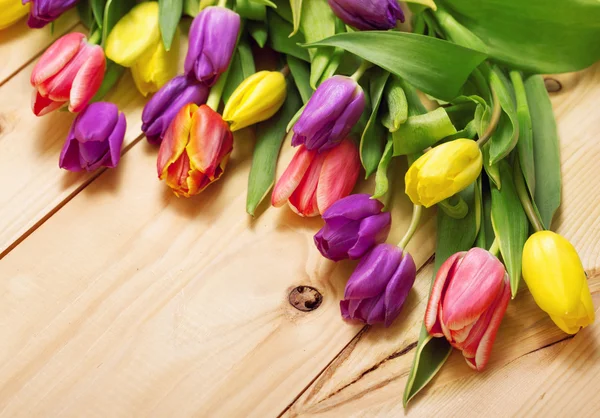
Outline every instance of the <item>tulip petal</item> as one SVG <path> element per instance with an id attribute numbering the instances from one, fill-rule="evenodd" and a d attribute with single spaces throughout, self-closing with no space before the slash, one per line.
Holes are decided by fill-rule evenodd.
<path id="1" fill-rule="evenodd" d="M 360 169 L 360 162 L 357 148 L 351 140 L 345 140 L 338 146 L 325 153 L 326 158 L 320 173 L 317 190 L 317 203 L 320 214 L 324 212 L 338 200 L 349 195 L 355 186 Z"/>
<path id="2" fill-rule="evenodd" d="M 77 140 L 82 143 L 89 142 L 101 142 L 106 140 L 114 129 L 118 121 L 119 113 L 117 106 L 113 103 L 101 102 L 97 102 L 88 106 L 86 110 L 78 115 L 74 123 L 74 135 Z"/>
<path id="3" fill-rule="evenodd" d="M 121 154 L 121 150 L 126 130 L 126 118 L 124 113 L 120 113 L 118 119 L 117 123 L 112 133 L 108 138 L 108 142 L 110 151 L 110 162 L 106 166 L 110 168 L 113 168 L 117 166 L 120 160 Z"/>
<path id="4" fill-rule="evenodd" d="M 401 311 L 408 294 L 412 288 L 416 277 L 416 267 L 413 258 L 409 253 L 405 252 L 403 258 L 398 267 L 389 281 L 386 287 L 385 294 L 385 326 L 389 327 L 393 321 L 397 318 Z"/>
<path id="5" fill-rule="evenodd" d="M 105 57 L 102 48 L 96 45 L 91 47 L 91 51 L 87 60 L 81 67 L 72 83 L 70 94 L 69 110 L 72 112 L 79 112 L 85 108 L 101 86 L 105 74 L 106 64 Z"/>
<path id="6" fill-rule="evenodd" d="M 348 250 L 355 245 L 358 233 L 360 227 L 360 223 L 356 221 L 351 221 L 340 227 L 332 227 L 326 224 L 314 237 L 315 244 L 323 256 L 334 261 L 339 261 L 348 258 Z M 367 250 L 371 248 L 368 246 Z"/>
<path id="7" fill-rule="evenodd" d="M 62 69 L 66 66 L 69 61 L 77 54 L 85 38 L 85 34 L 74 32 L 63 36 L 56 41 L 47 49 L 33 68 L 30 80 L 31 84 L 35 87 L 39 85 L 58 73 Z"/>
<path id="8" fill-rule="evenodd" d="M 275 185 L 271 200 L 273 206 L 280 207 L 287 201 L 299 185 L 309 168 L 316 155 L 316 151 L 309 151 L 304 146 L 300 146 L 297 150 L 290 163 L 281 177 Z"/>
<path id="9" fill-rule="evenodd" d="M 317 193 L 320 176 L 326 160 L 326 154 L 318 154 L 312 162 L 298 186 L 293 192 L 288 201 L 292 209 L 301 216 L 310 217 L 320 215 L 317 198 L 318 199 Z"/>
<path id="10" fill-rule="evenodd" d="M 367 194 L 353 194 L 339 200 L 334 203 L 324 212 L 322 217 L 326 221 L 337 217 L 341 217 L 353 220 L 358 220 L 375 215 L 380 214 L 384 206 L 378 199 L 371 199 L 371 196 Z"/>
<path id="11" fill-rule="evenodd" d="M 76 139 L 73 133 L 74 126 L 72 126 L 69 133 L 61 152 L 59 159 L 59 167 L 65 169 L 69 171 L 75 172 L 82 171 L 82 168 L 80 164 L 79 153 L 79 143 Z"/>
<path id="12" fill-rule="evenodd" d="M 167 175 L 167 171 L 170 165 L 175 163 L 179 159 L 185 150 L 189 140 L 192 121 L 192 116 L 198 107 L 193 104 L 188 104 L 179 111 L 169 128 L 159 150 L 157 162 L 157 171 L 159 179 L 163 180 Z"/>
<path id="13" fill-rule="evenodd" d="M 61 101 L 54 101 L 49 98 L 42 96 L 38 91 L 34 90 L 32 97 L 32 109 L 33 113 L 37 116 L 43 116 L 63 106 L 67 102 Z"/>
<path id="14" fill-rule="evenodd" d="M 403 252 L 397 247 L 389 244 L 379 244 L 363 257 L 355 269 L 347 283 L 345 290 L 344 299 L 350 300 L 357 299 L 366 299 L 378 296 L 384 292 L 390 278 L 396 271 L 402 259 Z"/>
<path id="15" fill-rule="evenodd" d="M 350 259 L 359 259 L 372 247 L 376 244 L 385 241 L 388 235 L 391 225 L 391 215 L 389 212 L 385 212 L 378 215 L 367 217 L 360 222 L 360 226 L 356 235 L 354 238 L 354 246 L 347 251 L 347 253 Z"/>

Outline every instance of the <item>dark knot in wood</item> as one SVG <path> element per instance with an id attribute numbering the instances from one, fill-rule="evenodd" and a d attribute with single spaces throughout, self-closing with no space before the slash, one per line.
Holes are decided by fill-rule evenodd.
<path id="1" fill-rule="evenodd" d="M 544 80 L 545 86 L 548 92 L 552 93 L 559 92 L 562 88 L 562 84 L 557 80 L 553 78 L 545 78 Z"/>
<path id="2" fill-rule="evenodd" d="M 309 286 L 298 286 L 291 291 L 288 298 L 291 305 L 295 308 L 301 311 L 306 312 L 312 311 L 316 309 L 321 305 L 323 298 L 322 294 L 318 290 L 313 287 Z"/>

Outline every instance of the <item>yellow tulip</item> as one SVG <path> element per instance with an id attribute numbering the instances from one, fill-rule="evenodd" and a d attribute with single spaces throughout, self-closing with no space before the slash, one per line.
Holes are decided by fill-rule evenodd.
<path id="1" fill-rule="evenodd" d="M 171 79 L 177 75 L 178 62 L 177 58 L 179 51 L 179 30 L 177 30 L 170 51 L 166 51 L 162 42 L 160 41 L 156 44 L 154 48 L 149 50 L 136 60 L 131 69 L 134 81 L 138 89 L 144 96 L 156 92 Z"/>
<path id="2" fill-rule="evenodd" d="M 156 46 L 161 40 L 159 25 L 159 7 L 156 1 L 140 3 L 136 6 L 122 18 L 118 22 L 111 31 L 106 41 L 106 56 L 116 63 L 125 67 L 132 67 L 137 60 L 142 56 L 152 51 L 156 51 Z"/>
<path id="3" fill-rule="evenodd" d="M 8 27 L 15 23 L 23 17 L 29 13 L 30 4 L 23 5 L 21 0 L 0 0 L 0 30 Z"/>
<path id="4" fill-rule="evenodd" d="M 260 71 L 249 77 L 240 84 L 232 94 L 224 109 L 223 115 L 223 119 L 231 123 L 231 130 L 235 131 L 268 119 L 276 113 L 285 101 L 287 92 L 285 78 L 281 72 L 273 71 Z"/>
<path id="5" fill-rule="evenodd" d="M 430 207 L 454 195 L 474 182 L 480 174 L 482 167 L 482 155 L 476 142 L 468 139 L 457 139 L 437 146 L 424 154 L 413 163 L 407 172 L 405 178 L 405 187 L 406 193 L 414 204 Z"/>
<path id="6" fill-rule="evenodd" d="M 546 312 L 560 329 L 569 334 L 574 334 L 594 321 L 595 315 L 593 304 L 585 273 L 580 259 L 573 245 L 563 237 L 551 231 L 540 231 L 532 235 L 527 241 L 523 250 L 523 265 L 522 269 L 523 277 L 528 286 L 530 291 L 539 307 Z"/>

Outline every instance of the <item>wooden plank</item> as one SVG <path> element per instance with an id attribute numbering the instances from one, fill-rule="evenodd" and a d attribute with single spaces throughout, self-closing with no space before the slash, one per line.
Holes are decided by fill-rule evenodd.
<path id="1" fill-rule="evenodd" d="M 348 415 L 387 416 L 402 415 L 402 394 L 414 352 L 404 353 L 418 339 L 419 323 L 423 315 L 427 288 L 431 276 L 425 269 L 415 285 L 412 303 L 404 321 L 397 322 L 391 329 L 373 328 L 364 331 L 336 359 L 286 412 L 286 416 L 344 416 Z M 552 98 L 559 124 L 564 182 L 563 203 L 554 227 L 577 247 L 587 271 L 595 302 L 600 301 L 600 205 L 600 184 L 590 181 L 600 174 L 597 162 L 600 155 L 600 144 L 595 136 L 600 122 L 600 110 L 596 103 L 600 93 L 600 63 L 584 72 L 557 76 L 564 88 Z M 497 396 L 496 380 L 487 376 L 497 374 L 502 375 L 505 366 L 541 347 L 560 341 L 566 337 L 535 304 L 527 289 L 523 288 L 509 308 L 498 335 L 487 373 L 476 374 L 467 367 L 459 354 L 455 353 L 429 388 L 413 401 L 409 412 L 418 416 L 432 416 L 438 412 L 459 409 L 463 416 L 490 416 L 476 411 L 503 413 L 504 409 L 490 409 L 489 405 L 500 407 L 500 403 L 492 402 L 492 397 Z M 471 402 L 466 402 L 474 388 L 485 388 L 490 394 L 487 398 L 474 397 Z M 490 401 L 473 409 L 474 405 Z M 459 407 L 462 401 L 464 408 Z"/>
<path id="2" fill-rule="evenodd" d="M 0 31 L 0 57 L 2 57 L 0 64 L 0 85 L 34 60 L 56 39 L 74 28 L 79 20 L 76 11 L 69 11 L 62 16 L 55 22 L 53 32 L 49 26 L 45 28 L 36 30 L 28 28 L 25 17 L 13 26 Z M 82 26 L 80 30 L 85 30 Z"/>

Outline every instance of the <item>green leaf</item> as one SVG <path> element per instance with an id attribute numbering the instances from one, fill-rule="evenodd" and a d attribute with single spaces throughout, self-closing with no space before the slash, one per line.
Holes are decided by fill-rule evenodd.
<path id="1" fill-rule="evenodd" d="M 375 69 L 370 79 L 370 85 L 369 89 L 371 106 L 372 110 L 369 119 L 361 137 L 360 146 L 360 155 L 361 161 L 366 173 L 366 178 L 373 174 L 377 168 L 383 154 L 385 134 L 382 126 L 379 122 L 377 117 L 384 89 L 389 76 L 389 72 L 379 69 Z"/>
<path id="2" fill-rule="evenodd" d="M 455 19 L 461 25 L 475 37 L 485 42 L 485 50 L 497 61 L 505 63 L 514 68 L 518 68 L 534 73 L 560 73 L 580 70 L 596 62 L 600 57 L 600 2 L 596 0 L 490 0 L 483 1 L 463 0 L 437 0 L 439 9 L 446 9 Z M 444 27 L 445 32 L 458 44 L 466 36 L 455 36 L 451 28 Z"/>
<path id="3" fill-rule="evenodd" d="M 386 111 L 382 118 L 382 124 L 391 132 L 397 131 L 401 124 L 405 123 L 408 117 L 408 101 L 400 80 L 396 76 L 392 76 L 386 85 L 384 95 L 386 107 Z"/>
<path id="4" fill-rule="evenodd" d="M 84 25 L 88 30 L 91 29 L 92 25 L 95 21 L 95 18 L 91 7 L 88 1 L 82 1 L 77 4 L 77 10 L 79 17 Z"/>
<path id="5" fill-rule="evenodd" d="M 519 138 L 519 125 L 514 96 L 514 92 L 509 80 L 504 75 L 496 66 L 489 74 L 491 87 L 496 91 L 503 112 L 498 123 L 497 127 L 490 140 L 490 159 L 492 164 L 496 163 L 507 156 L 515 147 Z"/>
<path id="6" fill-rule="evenodd" d="M 491 181 L 493 182 L 496 188 L 500 189 L 502 186 L 502 182 L 499 171 L 498 163 L 492 164 L 490 161 L 490 145 L 488 142 L 482 149 L 483 167 Z"/>
<path id="7" fill-rule="evenodd" d="M 529 224 L 526 214 L 522 206 L 515 187 L 512 171 L 509 163 L 502 160 L 499 164 L 499 168 L 502 185 L 500 190 L 495 187 L 491 187 L 492 203 L 491 215 L 493 228 L 500 245 L 500 250 L 507 269 L 510 281 L 512 296 L 514 298 L 517 292 L 521 276 L 522 260 L 522 251 L 528 236 Z"/>
<path id="8" fill-rule="evenodd" d="M 136 0 L 107 0 L 104 13 L 104 19 L 102 27 L 102 44 L 103 46 L 108 36 L 118 21 L 133 8 L 136 4 Z"/>
<path id="9" fill-rule="evenodd" d="M 442 139 L 457 132 L 444 108 L 441 107 L 422 115 L 414 116 L 409 117 L 404 124 L 401 125 L 397 131 L 393 133 L 394 143 L 394 155 L 406 155 L 421 151 L 433 145 Z"/>
<path id="10" fill-rule="evenodd" d="M 550 229 L 553 217 L 561 202 L 561 175 L 559 141 L 556 123 L 548 94 L 542 76 L 532 76 L 525 80 L 525 85 L 533 129 L 533 143 L 536 185 L 535 189 L 534 200 L 541 217 L 542 222 L 545 227 Z"/>
<path id="11" fill-rule="evenodd" d="M 302 15 L 303 1 L 301 0 L 290 0 L 289 3 L 291 7 L 292 15 L 293 30 L 290 34 L 290 37 L 296 34 L 300 28 L 300 24 Z"/>
<path id="12" fill-rule="evenodd" d="M 420 90 L 437 98 L 449 101 L 458 96 L 461 88 L 473 70 L 486 58 L 485 54 L 465 48 L 449 42 L 421 35 L 394 31 L 363 31 L 365 32 L 342 33 L 311 44 L 309 47 L 322 46 L 333 46 L 342 48 L 357 55 L 370 62 L 404 79 Z"/>
<path id="13" fill-rule="evenodd" d="M 163 43 L 166 50 L 169 51 L 170 49 L 178 27 L 179 22 L 181 19 L 183 8 L 183 0 L 158 0 L 159 6 L 159 22 Z"/>
<path id="14" fill-rule="evenodd" d="M 266 6 L 274 8 L 277 8 L 277 6 L 273 1 L 269 0 L 250 0 L 253 2 Z"/>
<path id="15" fill-rule="evenodd" d="M 408 106 L 408 117 L 420 115 L 427 113 L 427 109 L 423 104 L 418 94 L 416 89 L 409 83 L 404 80 L 400 79 L 399 81 L 400 85 L 404 91 L 407 100 Z"/>
<path id="16" fill-rule="evenodd" d="M 200 10 L 199 5 L 200 7 L 200 3 L 199 0 L 184 0 L 183 7 L 183 13 L 186 15 L 193 17 L 197 16 Z"/>
<path id="17" fill-rule="evenodd" d="M 243 36 L 239 41 L 238 45 L 230 66 L 229 73 L 223 92 L 223 99 L 226 104 L 234 90 L 245 80 L 256 72 L 254 60 L 252 52 L 248 42 Z"/>
<path id="18" fill-rule="evenodd" d="M 473 184 L 458 194 L 469 205 L 469 212 L 464 218 L 460 219 L 451 218 L 442 211 L 438 211 L 437 218 L 437 240 L 434 270 L 434 278 L 441 265 L 453 254 L 460 251 L 466 251 L 470 249 L 475 241 L 477 233 L 474 205 L 475 205 L 475 184 Z M 405 407 L 414 396 L 429 383 L 441 368 L 453 349 L 445 338 L 434 338 L 429 335 L 423 324 L 416 350 L 414 359 L 403 396 L 403 403 Z"/>
<path id="19" fill-rule="evenodd" d="M 531 117 L 529 111 L 529 107 L 525 88 L 521 74 L 517 71 L 511 71 L 510 76 L 515 92 L 517 108 L 517 113 L 519 125 L 519 139 L 517 143 L 518 156 L 524 178 L 530 194 L 534 197 L 535 189 L 535 166 L 533 146 L 533 133 Z"/>
<path id="20" fill-rule="evenodd" d="M 101 85 L 97 92 L 94 96 L 91 101 L 96 102 L 101 101 L 104 97 L 116 84 L 124 72 L 125 68 L 108 59 L 106 61 L 107 64 L 105 74 Z"/>
<path id="21" fill-rule="evenodd" d="M 376 172 L 375 183 L 375 190 L 373 194 L 373 198 L 379 198 L 385 195 L 388 191 L 389 187 L 388 172 L 388 168 L 393 156 L 393 141 L 391 137 L 389 137 L 386 144 L 382 157 L 380 161 Z"/>
<path id="22" fill-rule="evenodd" d="M 247 19 L 261 21 L 265 21 L 266 19 L 267 10 L 265 5 L 251 0 L 235 0 L 235 11 L 242 17 Z"/>
<path id="23" fill-rule="evenodd" d="M 277 161 L 281 146 L 286 135 L 286 127 L 291 118 L 301 106 L 301 101 L 299 95 L 294 87 L 288 81 L 288 91 L 285 103 L 276 115 L 267 121 L 258 124 L 257 129 L 257 140 L 253 157 L 251 169 L 248 182 L 248 189 L 246 210 L 250 215 L 254 216 L 257 207 L 266 196 L 273 185 L 275 180 L 275 174 Z"/>
<path id="24" fill-rule="evenodd" d="M 273 12 L 269 8 L 268 13 L 268 27 L 269 35 L 268 37 L 271 48 L 276 51 L 283 54 L 290 55 L 305 61 L 310 61 L 308 51 L 298 45 L 304 42 L 304 37 L 300 32 L 291 37 L 288 36 L 292 29 L 292 26 L 277 13 Z M 280 6 L 277 10 L 281 10 Z"/>
<path id="25" fill-rule="evenodd" d="M 253 21 L 249 21 L 246 25 L 249 33 L 256 42 L 260 48 L 264 48 L 267 40 L 268 35 L 268 31 L 266 22 Z"/>
<path id="26" fill-rule="evenodd" d="M 102 29 L 104 14 L 107 0 L 90 0 L 89 3 L 94 18 L 98 27 Z"/>
<path id="27" fill-rule="evenodd" d="M 306 104 L 314 92 L 310 86 L 309 78 L 310 76 L 310 70 L 309 65 L 305 62 L 290 55 L 286 55 L 287 63 L 290 69 L 291 74 L 302 99 L 303 103 Z"/>

